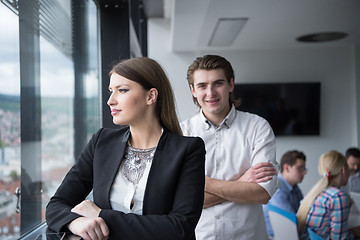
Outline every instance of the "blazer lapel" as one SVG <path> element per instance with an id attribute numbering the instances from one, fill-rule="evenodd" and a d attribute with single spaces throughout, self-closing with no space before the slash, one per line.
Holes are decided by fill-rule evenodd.
<path id="1" fill-rule="evenodd" d="M 106 204 L 108 204 L 108 208 L 111 208 L 110 200 L 110 196 L 111 188 L 115 179 L 121 163 L 123 159 L 124 154 L 128 139 L 130 135 L 130 131 L 128 129 L 125 134 L 122 135 L 119 139 L 119 141 L 115 141 L 116 146 L 112 148 L 110 148 L 114 150 L 106 156 L 110 159 L 110 161 L 106 161 L 106 166 L 104 166 L 104 174 L 108 176 L 104 179 L 107 179 L 103 186 L 105 190 L 104 191 L 107 195 L 106 200 Z"/>
<path id="2" fill-rule="evenodd" d="M 154 155 L 148 178 L 144 195 L 143 210 L 143 214 L 147 214 L 147 211 L 148 207 L 153 207 L 154 202 L 149 201 L 150 198 L 151 200 L 151 194 L 153 194 L 157 195 L 159 193 L 156 189 L 158 185 L 159 181 L 163 181 L 162 175 L 161 175 L 164 168 L 162 167 L 164 158 L 163 155 L 163 149 L 165 145 L 167 136 L 168 134 L 166 130 L 164 128 L 164 131 L 160 139 Z"/>

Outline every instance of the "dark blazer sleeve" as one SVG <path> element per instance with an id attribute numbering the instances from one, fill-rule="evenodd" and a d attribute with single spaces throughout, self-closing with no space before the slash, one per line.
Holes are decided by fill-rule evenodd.
<path id="1" fill-rule="evenodd" d="M 67 230 L 66 225 L 79 216 L 69 210 L 79 203 L 93 190 L 94 201 L 102 210 L 99 215 L 104 219 L 110 230 L 110 239 L 191 239 L 195 239 L 194 231 L 201 214 L 203 202 L 205 178 L 204 174 L 205 148 L 202 138 L 178 136 L 165 131 L 160 139 L 149 174 L 144 196 L 143 215 L 127 214 L 110 209 L 110 190 L 122 158 L 127 138 L 123 131 L 109 134 L 107 130 L 100 130 L 89 142 L 73 167 L 69 172 L 48 205 L 46 213 L 46 218 L 49 228 L 56 231 Z"/>
<path id="2" fill-rule="evenodd" d="M 81 215 L 71 212 L 72 208 L 84 200 L 88 196 L 92 189 L 93 183 L 93 165 L 92 161 L 94 156 L 94 150 L 99 137 L 103 129 L 100 129 L 90 140 L 82 152 L 74 165 L 69 171 L 54 195 L 50 200 L 46 208 L 46 219 L 48 227 L 56 232 L 65 231 L 67 230 L 66 225 Z"/>

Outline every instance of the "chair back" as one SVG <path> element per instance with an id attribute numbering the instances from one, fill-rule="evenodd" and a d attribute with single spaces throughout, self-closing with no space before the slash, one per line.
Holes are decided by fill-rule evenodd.
<path id="1" fill-rule="evenodd" d="M 322 240 L 324 239 L 313 231 L 314 230 L 308 229 L 308 234 L 309 232 L 310 238 L 312 240 Z"/>
<path id="2" fill-rule="evenodd" d="M 284 210 L 271 204 L 267 204 L 270 221 L 274 234 L 274 240 L 297 240 L 299 239 L 297 223 L 297 218 L 295 214 Z"/>

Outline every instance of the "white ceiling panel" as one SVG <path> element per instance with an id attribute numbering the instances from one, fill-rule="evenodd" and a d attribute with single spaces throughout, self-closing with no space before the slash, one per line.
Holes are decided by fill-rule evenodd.
<path id="1" fill-rule="evenodd" d="M 190 51 L 225 50 L 281 49 L 318 46 L 351 45 L 360 43 L 360 0 L 173 0 L 172 7 L 172 47 L 174 51 L 185 52 Z M 246 25 L 237 36 L 232 45 L 223 47 L 215 46 L 208 46 L 209 41 L 213 31 L 220 18 L 248 18 Z M 301 43 L 295 40 L 301 35 L 320 32 L 328 32 L 331 31 L 338 31 L 347 33 L 348 37 L 344 39 L 322 43 Z"/>

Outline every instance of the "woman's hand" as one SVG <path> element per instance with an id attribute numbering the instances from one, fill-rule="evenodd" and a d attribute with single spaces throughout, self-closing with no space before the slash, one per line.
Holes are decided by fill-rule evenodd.
<path id="1" fill-rule="evenodd" d="M 108 227 L 103 219 L 99 217 L 96 218 L 80 217 L 71 222 L 68 226 L 68 228 L 72 233 L 81 237 L 85 240 L 104 240 L 108 239 L 109 231 Z"/>
<path id="2" fill-rule="evenodd" d="M 96 218 L 99 216 L 101 209 L 95 204 L 92 201 L 88 200 L 84 200 L 79 204 L 74 207 L 71 211 L 76 213 L 85 217 L 92 218 Z"/>
<path id="3" fill-rule="evenodd" d="M 84 200 L 79 204 L 74 207 L 71 211 L 78 214 L 83 216 L 72 221 L 68 226 L 69 230 L 74 234 L 81 236 L 84 240 L 107 240 L 109 233 L 109 229 L 105 222 L 102 218 L 98 217 L 100 213 L 101 209 L 95 204 L 89 200 Z"/>

